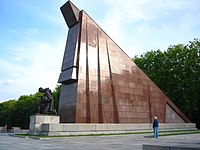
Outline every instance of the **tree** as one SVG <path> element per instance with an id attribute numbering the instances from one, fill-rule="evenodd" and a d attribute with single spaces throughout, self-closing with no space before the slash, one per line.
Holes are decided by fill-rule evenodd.
<path id="1" fill-rule="evenodd" d="M 29 95 L 20 96 L 20 97 L 17 102 L 15 107 L 15 111 L 14 112 L 15 116 L 13 120 L 13 124 L 16 126 L 20 126 L 19 127 L 27 129 L 29 126 L 29 119 L 31 115 L 37 113 L 38 109 L 38 103 L 40 99 L 41 95 L 41 93 L 35 93 L 37 94 L 27 96 Z"/>
<path id="2" fill-rule="evenodd" d="M 10 100 L 3 103 L 0 103 L 0 126 L 1 126 L 5 123 L 9 125 L 7 126 L 13 126 L 13 122 L 12 121 L 14 116 L 13 111 L 15 110 L 16 100 Z"/>
<path id="3" fill-rule="evenodd" d="M 60 93 L 61 89 L 61 85 L 57 85 L 55 89 L 52 94 L 54 99 L 54 105 L 57 112 L 58 112 L 59 103 Z"/>
<path id="4" fill-rule="evenodd" d="M 190 41 L 189 44 L 185 45 L 181 44 L 170 46 L 167 50 L 163 52 L 159 50 L 147 52 L 139 57 L 135 56 L 133 60 L 161 89 L 191 120 L 193 122 L 197 123 L 197 126 L 200 127 L 200 69 L 200 39 L 194 39 L 194 41 Z"/>

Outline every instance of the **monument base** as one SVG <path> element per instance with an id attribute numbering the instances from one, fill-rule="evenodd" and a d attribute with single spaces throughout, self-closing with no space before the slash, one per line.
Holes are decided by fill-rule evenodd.
<path id="1" fill-rule="evenodd" d="M 38 114 L 37 114 L 35 115 L 31 115 L 30 117 L 29 132 L 27 133 L 37 135 L 41 133 L 42 125 L 45 124 L 59 124 L 60 118 L 59 116 L 55 115 Z"/>
<path id="2" fill-rule="evenodd" d="M 80 135 L 99 134 L 115 134 L 122 133 L 141 132 L 151 132 L 152 130 L 152 124 L 101 124 L 81 123 L 59 123 L 60 117 L 55 115 L 50 115 L 36 114 L 38 115 L 34 115 L 30 116 L 29 134 L 39 135 L 52 136 L 76 135 Z M 159 126 L 159 131 L 166 130 L 195 130 L 196 128 L 196 124 L 194 123 L 160 123 Z"/>
<path id="3" fill-rule="evenodd" d="M 66 123 L 56 124 L 55 123 L 49 124 L 46 123 L 41 125 L 41 131 L 40 135 L 53 136 L 75 135 L 81 135 L 100 134 L 117 134 L 122 133 L 141 132 L 152 132 L 152 124 L 88 124 L 80 123 L 82 124 L 77 123 L 71 124 Z M 164 123 L 159 125 L 159 131 L 168 130 L 196 130 L 196 125 L 192 123 L 179 123 L 167 124 Z"/>

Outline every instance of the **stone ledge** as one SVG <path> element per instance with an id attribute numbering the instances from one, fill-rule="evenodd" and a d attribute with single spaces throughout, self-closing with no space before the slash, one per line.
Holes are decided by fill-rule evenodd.
<path id="1" fill-rule="evenodd" d="M 152 124 L 148 123 L 144 124 L 110 124 L 80 123 L 59 123 L 59 121 L 60 117 L 55 115 L 48 115 L 36 114 L 38 115 L 34 115 L 30 116 L 29 132 L 30 134 L 53 135 L 57 136 L 60 135 L 74 135 L 95 134 L 113 134 L 122 133 L 139 132 L 143 132 L 152 131 Z M 160 131 L 165 130 L 189 130 L 196 129 L 196 124 L 192 123 L 160 123 L 159 125 L 159 129 Z"/>
<path id="2" fill-rule="evenodd" d="M 143 145 L 142 148 L 143 146 L 143 150 L 199 150 L 199 148 L 192 147 L 186 146 L 170 146 L 156 145 Z"/>
<path id="3" fill-rule="evenodd" d="M 53 124 L 55 123 L 47 124 L 45 123 L 41 125 L 41 135 L 53 135 L 57 136 L 58 135 L 73 135 L 100 134 L 115 134 L 120 133 L 139 132 L 145 132 L 152 131 L 152 125 L 150 124 L 84 124 L 63 124 L 65 123 L 59 124 Z M 194 130 L 196 129 L 196 125 L 191 123 L 185 123 L 181 124 L 171 124 L 161 124 L 159 128 L 160 131 L 169 130 Z"/>

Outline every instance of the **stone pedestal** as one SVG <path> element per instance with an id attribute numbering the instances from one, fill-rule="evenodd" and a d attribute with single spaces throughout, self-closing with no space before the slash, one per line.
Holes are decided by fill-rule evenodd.
<path id="1" fill-rule="evenodd" d="M 38 114 L 36 115 L 31 115 L 30 117 L 29 132 L 31 134 L 40 134 L 41 130 L 42 123 L 43 124 L 58 124 L 60 120 L 60 117 L 56 115 L 48 115 L 42 114 Z"/>

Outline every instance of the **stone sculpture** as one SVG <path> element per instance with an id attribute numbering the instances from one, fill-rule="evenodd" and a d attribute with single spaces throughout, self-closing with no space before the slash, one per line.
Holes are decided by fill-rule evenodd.
<path id="1" fill-rule="evenodd" d="M 54 100 L 50 89 L 48 88 L 43 89 L 41 86 L 39 89 L 39 92 L 44 93 L 42 97 L 41 98 L 40 102 L 39 103 L 38 113 L 41 114 L 55 114 L 56 112 L 54 109 Z"/>

